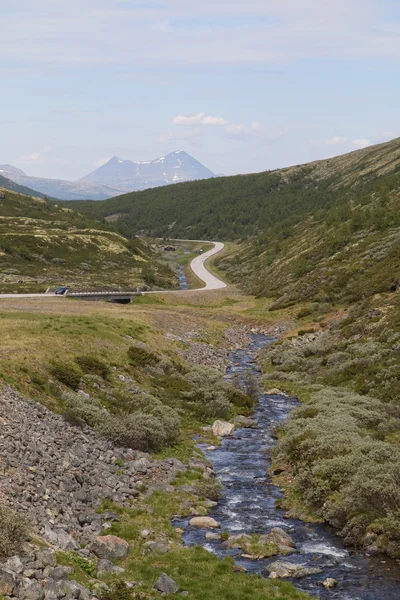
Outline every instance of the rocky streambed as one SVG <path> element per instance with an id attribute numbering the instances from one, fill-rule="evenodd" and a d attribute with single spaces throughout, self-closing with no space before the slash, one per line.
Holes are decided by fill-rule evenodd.
<path id="1" fill-rule="evenodd" d="M 223 486 L 223 493 L 218 505 L 211 510 L 210 516 L 221 526 L 221 530 L 233 536 L 258 534 L 264 544 L 255 548 L 247 538 L 236 544 L 223 541 L 225 537 L 218 534 L 218 529 L 189 525 L 189 519 L 178 520 L 174 523 L 184 529 L 184 542 L 189 545 L 200 545 L 220 557 L 233 556 L 239 568 L 268 577 L 285 577 L 300 589 L 317 598 L 341 600 L 395 600 L 400 598 L 400 563 L 385 557 L 370 557 L 348 550 L 329 527 L 322 525 L 306 524 L 300 521 L 286 518 L 283 510 L 277 508 L 276 503 L 282 495 L 279 489 L 273 485 L 268 476 L 271 461 L 268 457 L 276 442 L 273 435 L 274 426 L 285 419 L 299 401 L 277 394 L 265 394 L 259 398 L 254 417 L 258 424 L 254 427 L 235 430 L 231 435 L 223 438 L 221 446 L 212 450 L 207 446 L 201 446 Z M 272 338 L 257 334 L 252 336 L 248 349 L 232 352 L 230 365 L 227 370 L 227 378 L 231 378 L 234 373 L 250 369 L 257 375 L 256 353 L 271 342 Z M 278 554 L 265 558 L 257 559 L 253 556 L 255 552 L 262 555 L 269 542 L 278 541 L 282 530 L 287 536 L 278 547 Z M 284 546 L 293 542 L 291 549 Z"/>

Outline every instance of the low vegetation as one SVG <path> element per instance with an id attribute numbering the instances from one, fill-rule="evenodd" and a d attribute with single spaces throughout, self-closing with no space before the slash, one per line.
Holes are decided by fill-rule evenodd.
<path id="1" fill-rule="evenodd" d="M 29 530 L 27 521 L 17 513 L 4 504 L 0 503 L 0 559 L 3 559 L 17 553 L 21 548 L 23 544 L 28 538 Z"/>
<path id="2" fill-rule="evenodd" d="M 175 275 L 168 265 L 159 262 L 154 252 L 144 242 L 137 239 L 128 239 L 110 230 L 106 222 L 93 222 L 66 208 L 61 208 L 44 199 L 29 197 L 8 190 L 3 192 L 5 197 L 0 199 L 0 292 L 44 292 L 48 288 L 63 285 L 80 289 L 87 288 L 114 289 L 120 287 L 132 289 L 142 285 L 166 287 L 176 284 Z"/>
<path id="3" fill-rule="evenodd" d="M 386 552 L 396 558 L 400 557 L 400 414 L 398 403 L 400 364 L 400 336 L 398 332 L 400 305 L 397 295 L 385 295 L 354 305 L 352 309 L 327 323 L 324 328 L 316 327 L 316 332 L 275 344 L 265 352 L 266 386 L 273 382 L 297 393 L 303 402 L 279 431 L 279 442 L 275 458 L 275 471 L 284 473 L 280 477 L 281 485 L 293 488 L 300 498 L 319 516 L 339 530 L 346 543 L 353 546 L 374 548 Z M 289 497 L 295 498 L 289 489 Z"/>

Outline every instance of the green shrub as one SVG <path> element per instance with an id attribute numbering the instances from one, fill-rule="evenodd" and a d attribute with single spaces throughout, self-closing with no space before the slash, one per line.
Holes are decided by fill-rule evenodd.
<path id="1" fill-rule="evenodd" d="M 131 363 L 132 364 L 137 367 L 142 368 L 149 365 L 152 366 L 156 365 L 160 361 L 156 354 L 140 346 L 131 346 L 128 350 L 128 357 Z"/>
<path id="2" fill-rule="evenodd" d="M 17 513 L 3 504 L 0 504 L 0 558 L 5 558 L 18 553 L 28 536 L 29 531 L 27 522 Z"/>
<path id="3" fill-rule="evenodd" d="M 110 373 L 110 369 L 108 365 L 104 362 L 96 357 L 89 355 L 83 355 L 75 357 L 75 361 L 79 366 L 82 369 L 83 373 L 88 374 L 100 376 L 102 379 L 107 380 Z"/>
<path id="4" fill-rule="evenodd" d="M 132 591 L 127 587 L 126 582 L 120 581 L 112 585 L 111 589 L 103 593 L 100 597 L 101 600 L 132 600 L 133 596 L 132 595 Z"/>
<path id="5" fill-rule="evenodd" d="M 198 495 L 206 498 L 213 501 L 216 501 L 220 498 L 222 490 L 222 485 L 218 479 L 209 479 L 200 481 L 194 486 L 195 492 Z"/>
<path id="6" fill-rule="evenodd" d="M 51 374 L 60 382 L 74 390 L 78 390 L 82 374 L 81 370 L 76 366 L 72 364 L 64 363 L 54 363 L 50 369 Z"/>
<path id="7" fill-rule="evenodd" d="M 172 444 L 177 438 L 180 431 L 180 421 L 176 412 L 172 409 L 159 403 L 159 406 L 153 407 L 150 412 L 137 412 L 127 415 L 110 415 L 103 421 L 99 424 L 98 429 L 100 433 L 109 438 L 116 444 L 129 447 L 143 451 L 158 451 L 163 447 Z"/>
<path id="8" fill-rule="evenodd" d="M 94 428 L 98 427 L 103 422 L 108 418 L 108 412 L 98 400 L 92 397 L 87 398 L 72 392 L 63 393 L 62 399 L 64 407 L 64 411 L 63 414 L 67 421 L 74 425 L 82 426 L 85 423 Z"/>

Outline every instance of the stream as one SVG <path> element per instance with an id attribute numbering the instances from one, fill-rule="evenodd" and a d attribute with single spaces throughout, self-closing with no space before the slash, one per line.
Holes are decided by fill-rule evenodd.
<path id="1" fill-rule="evenodd" d="M 280 490 L 272 484 L 267 474 L 271 463 L 268 457 L 276 442 L 273 436 L 273 429 L 276 424 L 286 419 L 291 410 L 299 404 L 297 400 L 278 395 L 264 395 L 259 398 L 254 415 L 258 422 L 257 427 L 249 429 L 238 429 L 229 437 L 223 438 L 221 446 L 212 451 L 205 445 L 198 445 L 212 464 L 217 476 L 223 485 L 223 491 L 217 506 L 208 514 L 222 524 L 222 530 L 232 534 L 245 533 L 267 534 L 273 527 L 281 527 L 291 535 L 300 553 L 287 556 L 277 556 L 257 561 L 242 558 L 240 549 L 225 549 L 219 541 L 210 541 L 205 538 L 207 530 L 190 528 L 188 524 L 189 519 L 174 520 L 174 524 L 184 529 L 184 540 L 187 545 L 200 545 L 219 557 L 233 556 L 237 564 L 245 567 L 248 572 L 263 574 L 267 565 L 277 560 L 300 563 L 308 567 L 317 567 L 322 570 L 321 574 L 290 580 L 299 589 L 305 591 L 315 598 L 341 600 L 400 600 L 400 562 L 381 556 L 372 558 L 345 548 L 332 529 L 324 525 L 306 524 L 301 521 L 284 517 L 284 511 L 276 507 L 276 501 L 283 496 Z M 232 352 L 230 356 L 231 362 L 225 375 L 228 380 L 237 372 L 251 370 L 258 376 L 256 357 L 259 350 L 271 343 L 273 339 L 261 334 L 253 334 L 248 349 Z M 319 583 L 329 577 L 336 579 L 338 584 L 333 590 L 327 590 Z"/>

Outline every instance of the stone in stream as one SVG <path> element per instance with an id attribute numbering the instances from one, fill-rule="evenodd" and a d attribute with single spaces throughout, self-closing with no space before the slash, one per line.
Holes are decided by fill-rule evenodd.
<path id="1" fill-rule="evenodd" d="M 278 388 L 272 388 L 265 393 L 268 395 L 272 395 L 287 396 L 287 393 L 283 391 Z"/>
<path id="2" fill-rule="evenodd" d="M 319 568 L 309 568 L 302 564 L 298 564 L 285 561 L 279 561 L 279 560 L 272 563 L 267 566 L 267 570 L 270 578 L 302 578 L 307 576 L 321 573 L 323 571 Z"/>
<path id="3" fill-rule="evenodd" d="M 166 595 L 175 594 L 179 589 L 178 584 L 171 578 L 167 574 L 163 573 L 157 580 L 154 585 L 154 589 Z"/>
<path id="4" fill-rule="evenodd" d="M 338 582 L 336 579 L 332 578 L 328 578 L 321 582 L 320 582 L 322 586 L 326 589 L 332 589 L 337 586 Z"/>
<path id="5" fill-rule="evenodd" d="M 282 547 L 286 549 L 287 548 L 296 549 L 296 545 L 292 538 L 286 531 L 279 527 L 274 527 L 269 534 L 268 537 L 277 544 L 279 549 Z"/>
<path id="6" fill-rule="evenodd" d="M 252 428 L 257 426 L 258 424 L 258 420 L 249 418 L 242 415 L 239 415 L 235 417 L 234 421 L 234 425 L 241 428 Z"/>
<path id="7" fill-rule="evenodd" d="M 216 533 L 208 532 L 205 534 L 205 538 L 208 540 L 212 541 L 219 541 L 221 538 L 220 534 Z"/>
<path id="8" fill-rule="evenodd" d="M 214 519 L 210 517 L 202 516 L 197 516 L 193 517 L 189 522 L 189 526 L 193 527 L 208 529 L 217 529 L 221 528 L 221 525 Z"/>
<path id="9" fill-rule="evenodd" d="M 213 435 L 217 437 L 223 437 L 228 436 L 232 434 L 235 428 L 235 424 L 220 420 L 218 420 L 213 423 L 212 428 Z"/>

